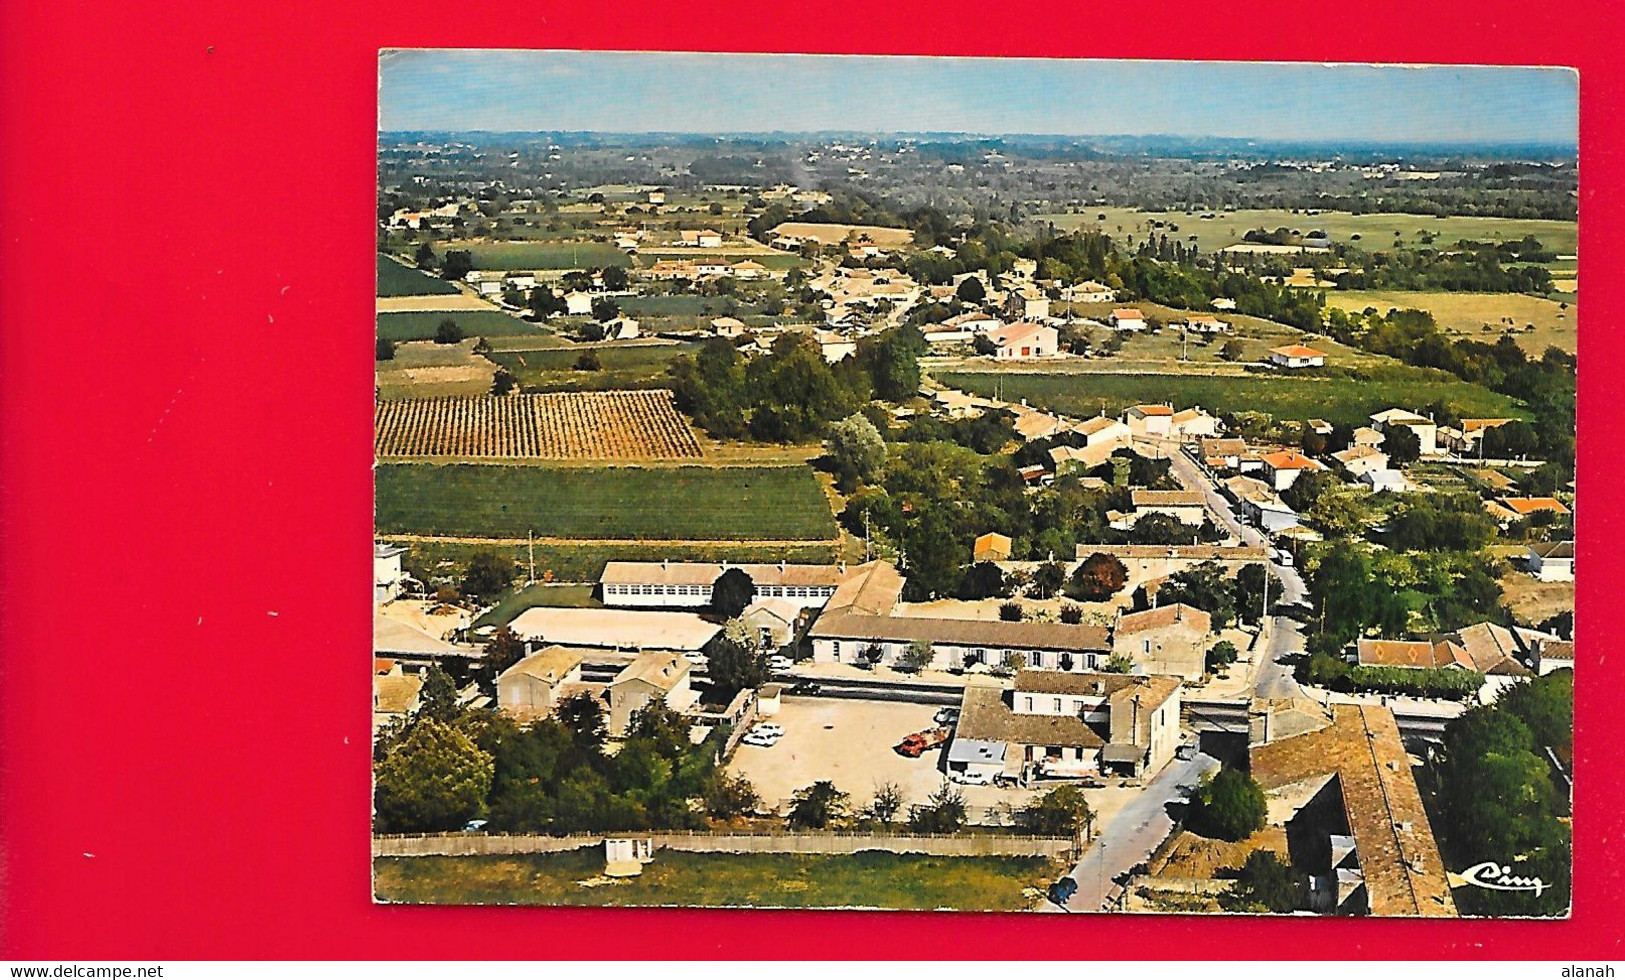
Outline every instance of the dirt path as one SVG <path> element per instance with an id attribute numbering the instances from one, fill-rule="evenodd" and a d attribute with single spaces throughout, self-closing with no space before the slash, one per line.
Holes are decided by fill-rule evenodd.
<path id="1" fill-rule="evenodd" d="M 378 537 L 385 540 L 394 541 L 501 546 L 521 546 L 531 543 L 548 546 L 669 545 L 691 547 L 771 547 L 834 546 L 840 542 L 836 539 L 639 539 L 536 537 L 531 539 L 447 536 L 387 533 L 379 532 Z"/>

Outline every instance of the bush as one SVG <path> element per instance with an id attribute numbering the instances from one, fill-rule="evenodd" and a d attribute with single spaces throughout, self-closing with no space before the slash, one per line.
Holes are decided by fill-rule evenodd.
<path id="1" fill-rule="evenodd" d="M 1481 673 L 1453 668 L 1418 668 L 1353 665 L 1324 653 L 1314 653 L 1297 667 L 1295 673 L 1299 682 L 1346 693 L 1372 693 L 1430 698 L 1466 699 L 1480 689 L 1485 681 Z"/>
<path id="2" fill-rule="evenodd" d="M 1231 890 L 1221 898 L 1221 905 L 1228 911 L 1290 913 L 1307 902 L 1307 880 L 1288 863 L 1282 861 L 1274 851 L 1261 850 L 1250 853 L 1242 868 L 1237 869 L 1235 884 Z"/>
<path id="3" fill-rule="evenodd" d="M 453 320 L 448 318 L 442 320 L 437 327 L 434 340 L 438 344 L 447 345 L 459 343 L 465 338 L 462 328 Z"/>
<path id="4" fill-rule="evenodd" d="M 999 607 L 999 616 L 1000 620 L 1008 622 L 1014 622 L 1022 620 L 1024 616 L 1024 610 L 1021 604 L 1017 602 L 1003 602 Z"/>
<path id="5" fill-rule="evenodd" d="M 576 359 L 573 365 L 574 370 L 588 372 L 602 370 L 601 359 L 596 351 L 589 350 L 581 353 Z"/>
<path id="6" fill-rule="evenodd" d="M 1070 603 L 1066 603 L 1061 606 L 1059 613 L 1060 621 L 1065 624 L 1080 624 L 1082 620 L 1083 611 L 1081 607 Z"/>
<path id="7" fill-rule="evenodd" d="M 1207 651 L 1205 662 L 1206 669 L 1211 672 L 1235 662 L 1238 658 L 1238 652 L 1234 644 L 1229 641 L 1220 641 Z"/>

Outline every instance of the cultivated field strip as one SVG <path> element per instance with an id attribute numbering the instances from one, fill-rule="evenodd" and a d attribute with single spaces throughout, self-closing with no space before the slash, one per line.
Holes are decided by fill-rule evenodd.
<path id="1" fill-rule="evenodd" d="M 697 458 L 702 454 L 692 429 L 674 407 L 671 391 L 662 390 L 574 392 L 475 398 L 445 398 L 381 401 L 375 409 L 375 451 L 379 457 L 443 457 L 565 460 L 666 459 Z"/>

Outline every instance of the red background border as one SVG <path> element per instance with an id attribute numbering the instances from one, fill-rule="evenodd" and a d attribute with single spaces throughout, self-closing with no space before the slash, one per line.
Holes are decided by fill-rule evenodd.
<path id="1" fill-rule="evenodd" d="M 1619 662 L 1603 646 L 1622 626 L 1604 548 L 1618 524 L 1621 476 L 1603 413 L 1618 393 L 1620 228 L 1619 7 L 1467 0 L 1431 3 L 1024 6 L 953 3 L 719 6 L 718 13 L 651 1 L 485 8 L 406 0 L 383 7 L 363 2 L 216 4 L 185 11 L 162 4 L 88 0 L 69 6 L 13 2 L 0 9 L 0 766 L 0 956 L 96 958 L 837 957 L 1617 957 L 1622 916 Z M 372 907 L 368 887 L 368 582 L 376 50 L 389 45 L 1563 64 L 1581 68 L 1585 268 L 1587 309 L 1581 390 L 1583 515 L 1575 917 L 1566 923 L 1473 923 L 998 916 L 914 915 Z"/>

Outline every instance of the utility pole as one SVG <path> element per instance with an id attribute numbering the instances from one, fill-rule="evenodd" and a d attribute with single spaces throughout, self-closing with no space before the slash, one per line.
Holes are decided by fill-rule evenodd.
<path id="1" fill-rule="evenodd" d="M 527 544 L 529 575 L 527 585 L 531 585 L 535 584 L 534 550 L 533 545 L 533 532 L 527 529 Z"/>

